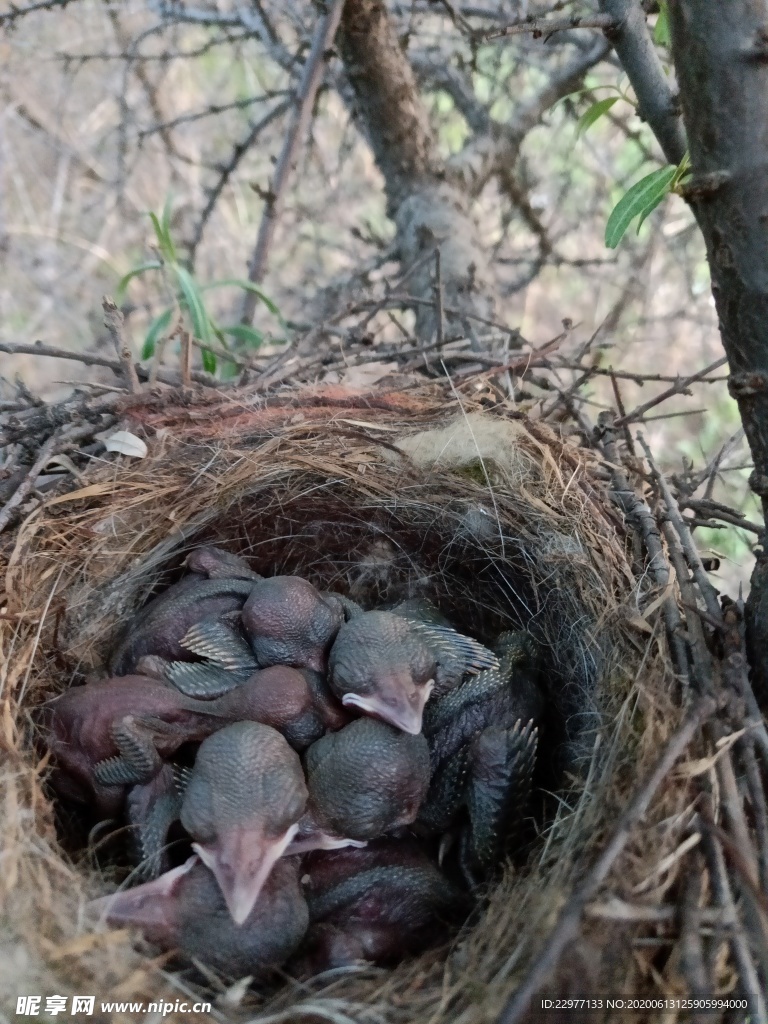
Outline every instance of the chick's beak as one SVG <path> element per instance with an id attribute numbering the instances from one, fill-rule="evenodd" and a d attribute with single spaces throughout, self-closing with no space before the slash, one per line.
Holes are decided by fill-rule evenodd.
<path id="1" fill-rule="evenodd" d="M 434 680 L 429 680 L 426 684 L 408 692 L 404 686 L 392 686 L 392 698 L 388 701 L 377 695 L 362 696 L 354 693 L 343 694 L 342 705 L 356 708 L 409 734 L 417 735 L 421 732 L 424 707 L 434 687 Z"/>
<path id="2" fill-rule="evenodd" d="M 219 836 L 216 842 L 211 844 L 193 843 L 193 849 L 215 876 L 233 921 L 238 925 L 243 924 L 251 913 L 274 864 L 281 857 L 293 838 L 298 828 L 298 824 L 294 824 L 278 837 L 266 836 L 262 827 L 234 827 Z"/>

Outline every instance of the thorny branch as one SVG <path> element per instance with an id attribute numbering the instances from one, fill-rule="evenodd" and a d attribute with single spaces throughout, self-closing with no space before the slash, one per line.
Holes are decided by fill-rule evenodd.
<path id="1" fill-rule="evenodd" d="M 248 269 L 248 280 L 258 284 L 262 279 L 266 270 L 267 259 L 284 199 L 287 182 L 296 162 L 298 151 L 307 131 L 315 98 L 322 79 L 325 56 L 332 43 L 338 28 L 345 0 L 332 0 L 327 13 L 318 22 L 299 86 L 294 117 L 288 131 L 271 186 L 265 201 L 265 206 L 256 244 Z M 257 303 L 257 297 L 253 291 L 246 291 L 240 322 L 247 324 L 252 323 Z"/>

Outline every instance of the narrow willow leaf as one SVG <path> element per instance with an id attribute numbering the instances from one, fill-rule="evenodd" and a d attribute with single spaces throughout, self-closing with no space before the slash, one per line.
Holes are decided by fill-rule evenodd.
<path id="1" fill-rule="evenodd" d="M 576 127 L 576 140 L 593 126 L 601 117 L 607 113 L 618 100 L 619 96 L 612 96 L 596 102 L 589 107 L 581 116 L 578 121 Z"/>
<path id="2" fill-rule="evenodd" d="M 210 321 L 198 287 L 187 270 L 179 265 L 176 265 L 172 268 L 177 277 L 181 291 L 191 319 L 194 333 L 198 340 L 207 343 L 211 342 Z"/>
<path id="3" fill-rule="evenodd" d="M 264 337 L 263 333 L 247 325 L 239 324 L 227 326 L 221 328 L 222 332 L 229 335 L 249 348 L 258 348 L 263 343 Z"/>
<path id="4" fill-rule="evenodd" d="M 671 42 L 669 23 L 668 4 L 667 0 L 659 0 L 659 12 L 654 30 L 654 40 L 658 45 L 669 46 Z"/>
<path id="5" fill-rule="evenodd" d="M 117 286 L 115 300 L 119 305 L 124 298 L 128 285 L 132 279 L 150 270 L 161 269 L 162 265 L 159 261 L 150 261 L 135 267 L 121 278 Z"/>
<path id="6" fill-rule="evenodd" d="M 615 248 L 624 235 L 631 221 L 637 216 L 644 217 L 655 208 L 668 193 L 677 168 L 673 166 L 667 166 L 650 173 L 632 186 L 619 201 L 610 214 L 605 230 L 605 243 L 608 248 Z"/>
<path id="7" fill-rule="evenodd" d="M 215 355 L 206 349 L 202 349 L 202 363 L 204 370 L 211 374 L 216 374 L 217 360 Z"/>
<path id="8" fill-rule="evenodd" d="M 154 354 L 158 340 L 169 328 L 173 314 L 173 309 L 169 308 L 160 314 L 153 320 L 148 329 L 141 352 L 141 358 L 145 360 L 151 358 Z"/>
<path id="9" fill-rule="evenodd" d="M 219 375 L 222 380 L 230 380 L 238 376 L 240 372 L 240 368 L 237 364 L 222 360 L 219 365 Z"/>
<path id="10" fill-rule="evenodd" d="M 171 263 L 177 263 L 178 259 L 175 246 L 172 239 L 170 231 L 170 208 L 168 199 L 165 205 L 160 219 L 152 211 L 149 214 L 155 233 L 159 249 L 166 262 Z"/>
<path id="11" fill-rule="evenodd" d="M 255 284 L 245 279 L 233 278 L 212 282 L 204 286 L 201 290 L 210 290 L 216 288 L 227 286 L 237 287 L 251 292 L 256 295 L 272 314 L 279 318 L 282 324 L 282 317 L 278 308 L 274 302 Z"/>

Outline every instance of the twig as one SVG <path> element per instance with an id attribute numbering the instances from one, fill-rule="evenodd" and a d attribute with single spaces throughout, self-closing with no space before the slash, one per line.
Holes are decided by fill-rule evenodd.
<path id="1" fill-rule="evenodd" d="M 182 386 L 186 388 L 190 387 L 191 383 L 191 356 L 192 348 L 190 331 L 183 330 L 181 333 L 181 342 L 180 365 Z"/>
<path id="2" fill-rule="evenodd" d="M 638 433 L 637 438 L 645 454 L 653 475 L 657 482 L 667 509 L 667 514 L 679 538 L 686 561 L 700 590 L 709 614 L 719 618 L 721 613 L 717 592 L 711 583 L 702 564 L 700 556 L 684 518 L 664 476 L 661 472 L 642 434 Z"/>
<path id="3" fill-rule="evenodd" d="M 14 510 L 20 506 L 33 489 L 37 478 L 53 456 L 59 442 L 59 435 L 53 434 L 42 446 L 37 458 L 13 494 L 0 511 L 0 533 L 4 530 L 10 521 Z"/>
<path id="4" fill-rule="evenodd" d="M 727 362 L 727 356 L 724 356 L 697 373 L 685 378 L 679 378 L 674 384 L 659 395 L 645 403 L 615 422 L 614 426 L 620 426 L 640 419 L 645 412 L 674 395 L 685 393 L 690 384 L 700 381 L 704 377 Z"/>
<path id="5" fill-rule="evenodd" d="M 594 897 L 630 838 L 633 829 L 644 817 L 656 792 L 702 725 L 716 710 L 717 704 L 712 698 L 703 698 L 692 707 L 679 727 L 669 740 L 655 768 L 620 817 L 616 826 L 601 855 L 569 898 L 560 914 L 557 922 L 527 975 L 498 1018 L 497 1024 L 513 1024 L 526 1018 L 533 997 L 558 962 L 565 948 L 576 936 L 586 903 Z"/>
<path id="6" fill-rule="evenodd" d="M 563 360 L 551 363 L 551 368 L 558 369 L 577 370 L 581 372 L 587 371 L 591 374 L 614 377 L 620 380 L 626 380 L 636 383 L 639 387 L 647 383 L 675 383 L 679 381 L 679 375 L 674 376 L 659 374 L 647 374 L 616 370 L 612 367 L 585 366 L 578 362 Z M 710 383 L 721 382 L 729 378 L 726 376 L 699 380 L 700 383 Z"/>
<path id="7" fill-rule="evenodd" d="M 40 0 L 40 2 L 33 3 L 25 7 L 18 7 L 12 4 L 9 13 L 0 14 L 0 27 L 10 25 L 16 20 L 29 14 L 41 11 L 47 11 L 68 6 L 74 0 Z"/>
<path id="8" fill-rule="evenodd" d="M 747 519 L 745 514 L 714 501 L 704 498 L 700 499 L 686 498 L 679 504 L 682 509 L 690 509 L 712 519 L 717 519 L 729 524 L 754 533 L 759 536 L 765 532 L 764 527 Z M 705 520 L 691 520 L 691 524 L 701 525 Z"/>
<path id="9" fill-rule="evenodd" d="M 610 378 L 612 387 L 616 401 L 619 417 L 626 417 L 626 410 L 623 401 L 617 377 L 611 368 Z M 624 436 L 627 449 L 632 457 L 636 457 L 636 453 L 632 436 L 628 426 L 624 425 L 623 430 Z"/>
<path id="10" fill-rule="evenodd" d="M 260 371 L 264 369 L 264 364 L 255 362 L 255 360 L 263 360 L 271 358 L 271 356 L 265 355 L 255 355 L 248 359 L 230 352 L 223 348 L 207 343 L 201 342 L 198 338 L 191 337 L 191 345 L 201 350 L 208 351 L 217 357 L 219 360 L 231 363 L 239 369 L 248 369 Z"/>
<path id="11" fill-rule="evenodd" d="M 715 766 L 721 793 L 721 800 L 739 857 L 742 870 L 750 885 L 755 889 L 759 883 L 759 870 L 744 813 L 743 803 L 737 785 L 731 750 L 726 750 L 718 759 Z M 713 723 L 712 734 L 718 738 L 724 737 L 725 731 L 721 722 Z"/>
<path id="12" fill-rule="evenodd" d="M 444 342 L 445 333 L 444 326 L 443 291 L 441 261 L 441 252 L 439 246 L 434 250 L 435 268 L 435 283 L 434 288 L 435 292 L 436 328 L 436 337 L 437 345 L 441 346 Z"/>
<path id="13" fill-rule="evenodd" d="M 753 738 L 744 736 L 738 743 L 738 749 L 744 767 L 754 823 L 754 830 L 757 842 L 760 885 L 763 890 L 768 892 L 768 812 L 763 781 L 755 753 Z"/>
<path id="14" fill-rule="evenodd" d="M 102 306 L 104 313 L 104 324 L 112 339 L 128 389 L 133 394 L 141 393 L 141 387 L 134 363 L 129 343 L 125 337 L 124 329 L 125 323 L 123 314 L 109 297 L 104 296 L 102 300 Z"/>
<path id="15" fill-rule="evenodd" d="M 751 952 L 751 945 L 737 911 L 725 862 L 723 849 L 718 840 L 727 839 L 715 824 L 709 799 L 704 797 L 698 819 L 698 827 L 702 836 L 702 846 L 706 857 L 714 891 L 727 916 L 735 922 L 730 935 L 730 942 L 743 994 L 754 999 L 755 1019 L 761 1021 L 768 1019 L 768 1009 Z"/>
<path id="16" fill-rule="evenodd" d="M 233 144 L 229 158 L 217 167 L 218 177 L 214 185 L 206 190 L 207 198 L 206 203 L 199 217 L 192 237 L 188 246 L 189 261 L 194 260 L 208 222 L 224 189 L 243 158 L 266 127 L 281 116 L 291 106 L 290 99 L 285 99 L 251 126 L 244 138 Z"/>
<path id="17" fill-rule="evenodd" d="M 269 90 L 257 95 L 223 104 L 209 104 L 204 110 L 179 116 L 171 120 L 138 131 L 136 136 L 139 140 L 158 132 L 170 130 L 184 124 L 219 114 L 234 109 L 243 109 L 253 104 L 280 97 L 292 96 L 291 90 Z"/>
<path id="18" fill-rule="evenodd" d="M 299 146 L 306 133 L 315 99 L 322 77 L 325 56 L 335 37 L 345 0 L 333 0 L 326 14 L 318 23 L 304 68 L 297 96 L 297 107 L 275 170 L 274 178 L 266 200 L 255 248 L 248 269 L 248 280 L 258 284 L 263 278 L 266 268 L 267 259 L 282 206 L 286 184 L 297 158 Z M 244 298 L 241 322 L 247 324 L 252 323 L 258 298 L 252 291 L 247 291 Z"/>
<path id="19" fill-rule="evenodd" d="M 692 611 L 686 618 L 688 648 L 690 652 L 696 689 L 700 694 L 712 694 L 714 690 L 714 681 L 711 656 L 707 646 L 701 618 L 696 603 L 697 593 L 684 558 L 679 539 L 671 523 L 664 519 L 661 523 L 661 530 L 665 539 L 668 553 L 676 574 L 677 582 L 686 607 Z"/>
<path id="20" fill-rule="evenodd" d="M 663 594 L 669 584 L 670 575 L 657 524 L 649 507 L 634 491 L 621 467 L 621 462 L 613 432 L 613 413 L 602 413 L 598 419 L 598 430 L 602 432 L 603 450 L 611 472 L 614 497 L 629 521 L 635 528 L 642 539 L 649 556 L 648 571 Z M 670 595 L 662 604 L 668 639 L 673 655 L 677 672 L 685 686 L 689 684 L 688 656 L 682 633 L 682 618 L 674 600 Z"/>
<path id="21" fill-rule="evenodd" d="M 112 370 L 120 376 L 123 372 L 123 364 L 119 361 L 92 353 L 82 352 L 76 352 L 47 345 L 37 341 L 31 344 L 13 343 L 0 341 L 0 352 L 11 354 L 26 354 L 45 357 L 64 359 L 81 363 L 86 366 L 101 366 Z M 168 371 L 158 371 L 157 380 L 161 383 L 178 387 L 179 379 L 177 375 Z M 195 371 L 192 375 L 193 380 L 199 383 L 214 383 L 214 378 L 203 372 Z M 150 374 L 144 367 L 136 366 L 136 372 L 139 380 L 150 380 Z"/>
<path id="22" fill-rule="evenodd" d="M 701 935 L 702 911 L 700 904 L 702 885 L 702 874 L 699 851 L 693 851 L 690 859 L 693 861 L 693 869 L 683 872 L 683 888 L 680 909 L 680 951 L 681 971 L 688 983 L 690 995 L 696 999 L 705 999 L 712 994 L 711 983 L 706 970 Z M 708 1024 L 710 1014 L 695 1012 L 691 1019 L 693 1024 Z"/>
<path id="23" fill-rule="evenodd" d="M 559 18 L 541 18 L 529 17 L 515 20 L 500 28 L 485 32 L 475 32 L 474 37 L 479 41 L 486 42 L 499 38 L 532 33 L 534 37 L 547 36 L 555 32 L 577 29 L 600 29 L 605 30 L 617 27 L 617 23 L 612 16 L 605 14 L 598 14 L 586 16 L 574 16 Z"/>
<path id="24" fill-rule="evenodd" d="M 722 615 L 723 653 L 723 679 L 728 686 L 743 702 L 747 713 L 742 724 L 749 729 L 754 739 L 756 749 L 762 757 L 765 767 L 768 768 L 768 730 L 748 678 L 748 666 L 744 651 L 743 622 L 743 610 L 740 604 L 725 601 Z"/>
<path id="25" fill-rule="evenodd" d="M 92 353 L 84 352 L 76 352 L 43 344 L 40 340 L 30 344 L 14 343 L 0 341 L 0 351 L 13 355 L 24 354 L 57 358 L 79 362 L 86 366 L 99 366 L 108 368 L 119 374 L 122 372 L 123 367 L 119 361 Z"/>

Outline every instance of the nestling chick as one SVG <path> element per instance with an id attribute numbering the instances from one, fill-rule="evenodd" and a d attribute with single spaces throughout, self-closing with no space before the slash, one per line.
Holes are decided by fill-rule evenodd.
<path id="1" fill-rule="evenodd" d="M 303 749 L 324 734 L 327 720 L 335 723 L 338 717 L 331 712 L 324 717 L 315 692 L 313 680 L 286 665 L 253 672 L 247 682 L 213 700 L 205 701 L 185 696 L 172 687 L 155 679 L 138 676 L 120 677 L 72 688 L 45 706 L 40 715 L 44 741 L 53 755 L 55 767 L 52 783 L 62 797 L 80 802 L 94 802 L 98 811 L 109 817 L 120 811 L 127 785 L 149 783 L 162 767 L 163 762 L 185 742 L 198 742 L 233 722 L 251 721 L 270 726 L 283 733 L 297 749 Z"/>
<path id="2" fill-rule="evenodd" d="M 448 628 L 420 623 L 388 611 L 371 611 L 357 615 L 341 626 L 331 651 L 329 662 L 329 685 L 342 703 L 415 735 L 421 730 L 423 709 L 437 681 L 441 692 L 457 685 L 465 674 L 498 664 L 497 658 L 479 643 Z"/>
<path id="3" fill-rule="evenodd" d="M 62 797 L 80 802 L 93 802 L 100 813 L 111 817 L 121 809 L 127 784 L 150 782 L 162 768 L 163 760 L 173 754 L 186 741 L 200 741 L 227 722 L 212 706 L 185 697 L 161 682 L 140 676 L 128 676 L 93 682 L 68 690 L 41 708 L 39 715 L 43 741 L 51 752 L 54 764 L 52 784 Z"/>
<path id="4" fill-rule="evenodd" d="M 192 856 L 185 864 L 166 873 L 156 880 L 91 902 L 92 909 L 103 914 L 109 924 L 116 927 L 135 927 L 142 930 L 147 940 L 169 950 L 175 949 L 188 958 L 192 958 L 219 972 L 231 981 L 250 975 L 258 977 L 283 964 L 299 945 L 307 929 L 308 908 L 299 883 L 298 858 L 284 859 L 274 866 L 261 891 L 258 901 L 239 926 L 233 921 L 215 878 L 197 856 Z"/>
<path id="5" fill-rule="evenodd" d="M 258 580 L 262 578 L 259 574 L 252 570 L 244 559 L 221 548 L 210 546 L 201 546 L 191 551 L 185 561 L 186 566 L 189 571 L 208 578 L 236 578 Z"/>
<path id="6" fill-rule="evenodd" d="M 504 633 L 497 646 L 500 658 L 500 668 L 485 671 L 433 702 L 425 713 L 424 728 L 430 747 L 432 776 L 429 791 L 419 814 L 419 828 L 429 832 L 444 832 L 457 820 L 463 808 L 469 824 L 464 831 L 463 867 L 470 879 L 475 869 L 488 873 L 503 856 L 507 843 L 515 837 L 528 801 L 538 739 L 537 727 L 544 710 L 543 697 L 537 681 L 540 669 L 540 652 L 533 638 L 524 633 Z"/>
<path id="7" fill-rule="evenodd" d="M 361 960 L 384 963 L 399 959 L 410 952 L 419 951 L 444 935 L 446 925 L 463 920 L 472 908 L 472 900 L 453 886 L 431 862 L 416 842 L 380 840 L 365 848 L 312 853 L 303 859 L 304 889 L 310 912 L 310 927 L 305 945 L 292 965 L 301 976 L 337 967 L 348 966 Z"/>
<path id="8" fill-rule="evenodd" d="M 233 920 L 241 925 L 250 914 L 275 863 L 282 856 L 298 829 L 298 822 L 304 811 L 308 795 L 300 760 L 282 736 L 270 727 L 251 722 L 238 722 L 220 730 L 201 743 L 183 799 L 180 822 L 194 840 L 193 849 L 215 876 Z"/>
<path id="9" fill-rule="evenodd" d="M 261 581 L 254 587 L 243 609 L 242 623 L 260 667 L 282 664 L 324 672 L 326 668 L 328 651 L 344 619 L 341 602 L 332 595 L 323 595 L 308 581 L 296 576 L 277 576 Z"/>
<path id="10" fill-rule="evenodd" d="M 358 616 L 341 626 L 330 653 L 329 666 L 329 683 L 332 690 L 345 706 L 361 711 L 408 733 L 416 735 L 420 732 L 423 709 L 434 685 L 436 661 L 426 641 L 414 631 L 406 620 L 390 612 L 371 611 Z"/>
<path id="11" fill-rule="evenodd" d="M 240 612 L 256 581 L 251 578 L 205 578 L 195 574 L 187 576 L 152 600 L 132 619 L 122 640 L 111 656 L 110 669 L 113 675 L 126 675 L 135 671 L 139 660 L 144 656 L 156 655 L 167 660 L 190 660 L 192 654 L 180 643 L 193 625 L 207 619 L 220 619 Z"/>
<path id="12" fill-rule="evenodd" d="M 309 799 L 306 818 L 302 821 L 293 852 L 341 845 L 341 840 L 352 840 L 363 843 L 414 821 L 429 784 L 429 754 L 425 737 L 410 735 L 378 721 L 364 718 L 356 720 L 337 732 L 328 734 L 311 746 L 305 754 Z"/>

